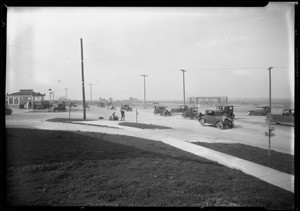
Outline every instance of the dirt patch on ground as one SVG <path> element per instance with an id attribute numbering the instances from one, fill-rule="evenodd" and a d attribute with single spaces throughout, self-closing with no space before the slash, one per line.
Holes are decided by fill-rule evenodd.
<path id="1" fill-rule="evenodd" d="M 198 206 L 202 207 L 211 206 L 231 206 L 264 207 L 268 209 L 293 209 L 294 201 L 294 194 L 274 186 L 236 170 L 230 169 L 216 163 L 170 146 L 160 142 L 132 137 L 88 132 L 75 132 L 22 129 L 6 129 L 7 145 L 7 198 L 10 205 L 73 206 Z"/>
<path id="2" fill-rule="evenodd" d="M 271 150 L 271 158 L 268 154 L 268 150 L 256 147 L 246 145 L 242 144 L 238 144 L 216 143 L 194 142 L 194 144 L 202 146 L 224 153 L 252 162 L 262 165 L 290 174 L 294 174 L 294 156 L 292 155 L 282 153 Z"/>

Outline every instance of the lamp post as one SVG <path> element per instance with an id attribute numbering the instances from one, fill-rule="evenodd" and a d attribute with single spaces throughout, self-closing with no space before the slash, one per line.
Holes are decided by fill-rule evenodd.
<path id="1" fill-rule="evenodd" d="M 149 76 L 147 75 L 140 75 L 144 77 L 144 109 L 146 109 L 146 84 L 145 77 Z"/>
<path id="2" fill-rule="evenodd" d="M 51 93 L 52 89 L 48 89 L 49 91 L 49 101 L 51 101 Z"/>
<path id="3" fill-rule="evenodd" d="M 185 74 L 184 73 L 187 71 L 182 69 L 180 71 L 184 72 L 183 73 L 183 98 L 184 104 L 185 106 Z"/>

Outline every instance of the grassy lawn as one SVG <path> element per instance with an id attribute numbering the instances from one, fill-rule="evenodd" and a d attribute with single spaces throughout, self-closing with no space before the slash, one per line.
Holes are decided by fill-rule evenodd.
<path id="1" fill-rule="evenodd" d="M 134 127 L 142 129 L 173 129 L 170 127 L 163 126 L 151 124 L 136 123 L 130 122 L 120 122 L 119 125 L 131 127 Z"/>
<path id="2" fill-rule="evenodd" d="M 262 165 L 281 171 L 290 174 L 294 174 L 294 156 L 292 155 L 282 153 L 271 150 L 271 159 L 269 159 L 268 150 L 260 148 L 242 144 L 236 143 L 238 144 L 217 143 L 195 142 L 193 143 L 202 146 L 224 153 L 240 158 L 246 160 Z"/>
<path id="3" fill-rule="evenodd" d="M 71 119 L 67 118 L 54 118 L 52 119 L 48 119 L 45 121 L 51 122 L 55 122 L 68 123 L 72 123 L 78 121 L 78 122 L 83 121 L 94 121 L 98 119 L 85 119 L 85 120 L 81 118 L 80 119 L 74 118 L 69 118 Z"/>
<path id="4" fill-rule="evenodd" d="M 196 206 L 204 207 L 223 206 L 264 207 L 268 209 L 293 209 L 294 203 L 294 194 L 269 184 L 239 171 L 225 167 L 216 163 L 170 146 L 160 142 L 126 136 L 86 132 L 72 132 L 13 128 L 8 128 L 6 132 L 7 148 L 7 198 L 9 205 L 72 206 Z"/>

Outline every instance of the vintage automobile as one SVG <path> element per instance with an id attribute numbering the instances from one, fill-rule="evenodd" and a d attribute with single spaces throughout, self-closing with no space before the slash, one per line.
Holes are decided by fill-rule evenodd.
<path id="1" fill-rule="evenodd" d="M 12 109 L 10 109 L 10 108 L 6 106 L 5 109 L 5 115 L 11 115 L 12 113 Z"/>
<path id="2" fill-rule="evenodd" d="M 234 119 L 235 116 L 233 112 L 234 110 L 234 106 L 216 106 L 216 109 L 221 110 L 224 116 L 225 114 L 226 116 L 232 118 L 230 119 Z"/>
<path id="3" fill-rule="evenodd" d="M 169 110 L 167 110 L 167 106 L 154 106 L 154 112 L 153 112 L 156 116 L 156 114 L 160 114 L 162 116 L 171 116 L 171 114 Z"/>
<path id="4" fill-rule="evenodd" d="M 247 114 L 247 115 L 252 116 L 256 115 L 257 116 L 267 116 L 270 112 L 270 107 L 268 106 L 260 106 L 262 107 L 258 107 L 253 110 L 248 111 Z"/>
<path id="5" fill-rule="evenodd" d="M 57 103 L 53 104 L 53 106 L 49 108 L 49 111 L 55 112 L 56 111 L 66 111 L 67 109 L 66 108 L 66 104 L 64 103 Z"/>
<path id="6" fill-rule="evenodd" d="M 183 113 L 187 110 L 188 106 L 186 105 L 182 105 L 180 106 L 178 107 L 180 108 L 172 108 L 170 111 L 171 114 L 178 113 Z"/>
<path id="7" fill-rule="evenodd" d="M 231 128 L 235 127 L 234 126 L 233 122 L 234 120 L 228 117 L 224 116 L 220 110 L 206 110 L 204 115 L 199 118 L 199 121 L 202 126 L 205 126 L 205 124 L 209 124 L 216 125 L 218 129 L 222 129 L 227 126 L 227 127 Z"/>
<path id="8" fill-rule="evenodd" d="M 104 108 L 105 108 L 105 104 L 102 102 L 98 104 L 97 107 Z"/>
<path id="9" fill-rule="evenodd" d="M 182 114 L 183 118 L 188 118 L 186 117 L 193 119 L 198 119 L 199 117 L 198 107 L 188 107 L 186 111 Z"/>
<path id="10" fill-rule="evenodd" d="M 269 121 L 272 124 L 276 124 L 289 125 L 294 126 L 294 109 L 283 109 L 283 110 L 282 114 L 272 114 L 267 116 L 266 121 L 269 125 Z"/>
<path id="11" fill-rule="evenodd" d="M 132 109 L 129 105 L 125 104 L 126 105 L 121 105 L 121 110 L 130 111 L 132 111 Z"/>

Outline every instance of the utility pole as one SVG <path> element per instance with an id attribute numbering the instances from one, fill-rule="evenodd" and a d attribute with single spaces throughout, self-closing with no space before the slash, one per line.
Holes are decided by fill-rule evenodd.
<path id="1" fill-rule="evenodd" d="M 183 73 L 183 98 L 184 104 L 185 106 L 185 74 L 184 73 L 187 71 L 182 69 L 180 71 L 184 72 Z"/>
<path id="2" fill-rule="evenodd" d="M 274 67 L 270 67 L 268 68 L 269 72 L 269 105 L 270 109 L 269 118 L 269 126 L 268 135 L 269 141 L 268 139 L 269 145 L 269 157 L 271 156 L 270 152 L 271 138 L 271 121 L 272 123 L 271 118 L 272 118 L 271 115 L 271 109 L 272 111 L 271 106 L 271 69 Z"/>
<path id="3" fill-rule="evenodd" d="M 83 119 L 86 119 L 86 114 L 85 99 L 85 94 L 84 79 L 84 68 L 83 53 L 83 42 L 82 38 L 80 38 L 81 44 L 81 64 L 82 80 L 82 87 L 83 103 Z"/>
<path id="4" fill-rule="evenodd" d="M 66 96 L 66 100 L 68 100 L 67 93 L 68 88 L 65 88 Z"/>
<path id="5" fill-rule="evenodd" d="M 146 109 L 146 84 L 145 77 L 149 76 L 147 75 L 140 75 L 144 77 L 144 109 Z"/>

